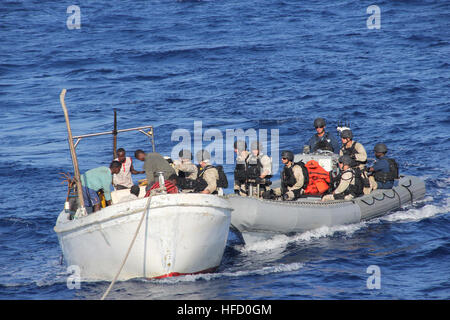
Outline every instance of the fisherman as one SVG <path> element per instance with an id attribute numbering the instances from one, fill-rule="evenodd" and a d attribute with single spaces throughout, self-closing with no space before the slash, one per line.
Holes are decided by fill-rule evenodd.
<path id="1" fill-rule="evenodd" d="M 374 152 L 377 159 L 373 166 L 368 169 L 369 173 L 371 173 L 370 179 L 371 183 L 374 187 L 373 189 L 390 189 L 393 187 L 395 179 L 398 179 L 398 166 L 395 160 L 385 157 L 388 150 L 386 145 L 383 143 L 377 143 L 374 148 Z"/>
<path id="2" fill-rule="evenodd" d="M 303 194 L 304 190 L 304 180 L 305 182 L 304 172 L 300 164 L 294 162 L 294 156 L 293 152 L 289 151 L 282 151 L 281 156 L 281 162 L 285 165 L 281 174 L 281 187 L 273 189 L 273 193 L 277 196 L 281 196 L 283 200 L 294 200 L 298 198 Z"/>
<path id="3" fill-rule="evenodd" d="M 315 152 L 318 150 L 326 150 L 331 151 L 336 154 L 340 153 L 339 152 L 339 144 L 337 139 L 331 132 L 325 131 L 326 123 L 325 119 L 321 118 L 316 118 L 314 121 L 314 126 L 317 133 L 313 135 L 310 139 L 308 143 L 310 152 Z"/>
<path id="4" fill-rule="evenodd" d="M 165 192 L 169 194 L 174 194 L 179 193 L 179 191 L 176 185 L 177 181 L 177 176 L 174 172 L 168 179 L 164 179 Z M 150 196 L 151 195 L 161 194 L 161 191 L 159 181 L 156 181 L 147 192 L 145 196 L 146 197 Z"/>
<path id="5" fill-rule="evenodd" d="M 262 144 L 256 141 L 251 142 L 251 153 L 247 160 L 247 184 L 260 185 L 260 193 L 264 192 L 268 187 L 271 184 L 270 179 L 272 176 L 272 159 L 266 155 L 262 152 L 263 148 Z M 257 195 L 260 196 L 261 194 Z"/>
<path id="6" fill-rule="evenodd" d="M 322 197 L 322 201 L 342 200 L 350 200 L 362 194 L 362 180 L 357 181 L 357 176 L 355 172 L 351 167 L 354 161 L 349 155 L 344 155 L 339 157 L 339 167 L 341 172 L 339 185 L 333 192 L 332 194 L 327 194 Z"/>
<path id="7" fill-rule="evenodd" d="M 163 172 L 165 180 L 167 179 L 173 174 L 177 174 L 173 168 L 169 163 L 161 154 L 154 152 L 146 154 L 144 151 L 139 149 L 135 151 L 135 158 L 141 161 L 145 161 L 143 167 L 145 171 L 148 185 L 147 188 L 148 190 L 157 180 L 157 176 L 158 172 Z"/>
<path id="8" fill-rule="evenodd" d="M 366 170 L 367 156 L 366 150 L 362 144 L 353 140 L 353 135 L 351 129 L 346 129 L 341 132 L 342 147 L 340 151 L 340 156 L 347 155 L 353 160 L 351 166 L 354 170 L 356 174 L 361 176 L 364 182 L 364 194 L 368 194 L 372 191 Z"/>
<path id="9" fill-rule="evenodd" d="M 86 207 L 92 207 L 93 212 L 100 210 L 101 206 L 100 199 L 97 193 L 101 188 L 103 191 L 107 206 L 111 205 L 111 193 L 112 175 L 119 173 L 122 165 L 119 161 L 112 161 L 109 167 L 110 168 L 103 166 L 89 170 L 82 174 L 80 178 L 82 185 L 82 190 L 84 202 Z"/>
<path id="10" fill-rule="evenodd" d="M 218 188 L 219 172 L 215 167 L 210 164 L 211 158 L 210 153 L 206 150 L 199 150 L 196 155 L 197 160 L 200 166 L 200 168 L 197 180 L 197 185 L 195 191 L 204 194 L 218 194 Z"/>
<path id="11" fill-rule="evenodd" d="M 234 193 L 238 195 L 245 196 L 247 195 L 246 183 L 247 179 L 247 160 L 250 154 L 247 150 L 247 145 L 245 141 L 239 140 L 234 142 L 234 151 L 237 155 L 236 160 L 236 166 L 234 172 Z"/>
<path id="12" fill-rule="evenodd" d="M 136 171 L 133 166 L 132 159 L 131 157 L 126 157 L 126 152 L 122 147 L 117 150 L 117 158 L 113 160 L 120 162 L 122 165 L 121 169 L 119 173 L 113 175 L 113 185 L 116 190 L 131 188 L 134 184 L 132 179 L 131 174 L 144 174 L 146 171 Z"/>
<path id="13" fill-rule="evenodd" d="M 192 192 L 195 187 L 194 183 L 197 178 L 198 174 L 198 169 L 196 165 L 192 163 L 192 155 L 190 151 L 186 149 L 184 149 L 179 152 L 179 160 L 173 160 L 173 166 L 175 170 L 178 175 L 177 185 L 181 188 L 183 193 L 187 193 Z"/>

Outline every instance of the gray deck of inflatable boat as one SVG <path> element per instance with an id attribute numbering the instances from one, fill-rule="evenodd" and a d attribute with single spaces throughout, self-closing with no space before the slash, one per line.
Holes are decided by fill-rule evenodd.
<path id="1" fill-rule="evenodd" d="M 425 183 L 417 177 L 411 176 L 402 176 L 395 184 L 394 189 L 375 190 L 370 194 L 348 201 L 338 201 L 322 202 L 317 198 L 308 198 L 295 201 L 280 201 L 260 199 L 233 195 L 227 196 L 233 207 L 231 222 L 232 226 L 242 233 L 280 233 L 303 232 L 325 226 L 332 226 L 355 223 L 381 216 L 399 208 L 406 204 L 423 198 L 425 194 Z"/>

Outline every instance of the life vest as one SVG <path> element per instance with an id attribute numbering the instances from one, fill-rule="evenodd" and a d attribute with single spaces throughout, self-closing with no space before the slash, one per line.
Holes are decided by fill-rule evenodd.
<path id="1" fill-rule="evenodd" d="M 320 166 L 318 162 L 314 160 L 309 160 L 305 165 L 308 172 L 309 180 L 308 184 L 304 190 L 304 194 L 315 195 L 321 195 L 329 190 L 330 182 L 331 182 L 330 175 L 324 168 Z"/>

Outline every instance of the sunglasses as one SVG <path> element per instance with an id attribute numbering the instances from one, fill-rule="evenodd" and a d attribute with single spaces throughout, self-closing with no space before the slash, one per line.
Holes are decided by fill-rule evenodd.
<path id="1" fill-rule="evenodd" d="M 282 160 L 289 160 L 287 158 L 283 157 L 282 156 Z"/>

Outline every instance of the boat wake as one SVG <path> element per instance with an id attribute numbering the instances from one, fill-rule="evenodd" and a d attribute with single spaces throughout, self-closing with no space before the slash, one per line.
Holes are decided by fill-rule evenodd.
<path id="1" fill-rule="evenodd" d="M 251 270 L 245 270 L 227 271 L 221 272 L 200 274 L 190 275 L 186 275 L 161 279 L 142 279 L 142 281 L 149 282 L 153 282 L 171 284 L 176 284 L 182 282 L 193 282 L 201 280 L 213 280 L 223 278 L 232 278 L 246 276 L 260 275 L 264 275 L 276 273 L 282 273 L 287 272 L 296 271 L 302 268 L 304 264 L 302 263 L 292 263 L 288 264 L 278 264 L 274 266 L 268 266 Z"/>
<path id="2" fill-rule="evenodd" d="M 420 208 L 410 208 L 405 211 L 398 211 L 386 216 L 378 219 L 380 221 L 401 222 L 415 222 L 438 215 L 449 212 L 450 210 L 450 198 L 446 198 L 443 205 L 427 204 Z"/>
<path id="3" fill-rule="evenodd" d="M 346 238 L 351 237 L 357 232 L 371 225 L 378 224 L 383 221 L 392 222 L 415 222 L 441 214 L 446 213 L 450 211 L 450 198 L 447 198 L 442 205 L 430 204 L 435 200 L 431 197 L 427 197 L 400 211 L 396 211 L 388 215 L 368 221 L 364 221 L 357 223 L 346 225 L 341 225 L 329 227 L 325 226 L 312 230 L 301 233 L 297 233 L 292 235 L 278 234 L 263 240 L 257 240 L 245 243 L 245 245 L 235 246 L 242 254 L 259 253 L 263 253 L 268 254 L 276 252 L 280 253 L 287 248 L 288 245 L 299 245 L 314 241 L 318 239 L 337 236 Z"/>

